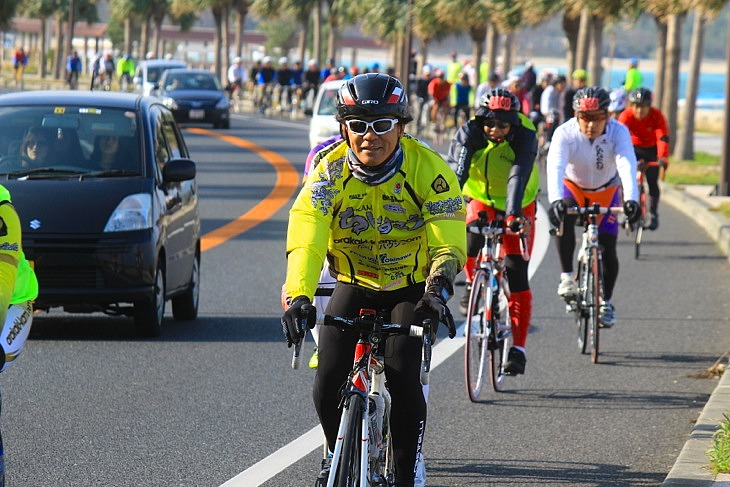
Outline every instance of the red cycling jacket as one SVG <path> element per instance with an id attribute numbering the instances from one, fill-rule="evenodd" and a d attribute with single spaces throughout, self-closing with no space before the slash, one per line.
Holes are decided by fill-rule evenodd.
<path id="1" fill-rule="evenodd" d="M 639 147 L 657 147 L 657 158 L 668 158 L 669 154 L 669 135 L 666 120 L 661 111 L 651 106 L 647 116 L 641 120 L 635 117 L 633 112 L 630 108 L 623 111 L 619 116 L 618 121 L 627 126 L 630 132 L 633 145 Z"/>

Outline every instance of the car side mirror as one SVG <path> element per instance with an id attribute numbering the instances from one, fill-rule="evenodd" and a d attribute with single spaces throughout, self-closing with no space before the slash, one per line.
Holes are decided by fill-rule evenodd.
<path id="1" fill-rule="evenodd" d="M 306 108 L 304 111 L 305 116 L 310 116 L 310 118 L 313 114 L 313 110 L 310 108 Z"/>
<path id="2" fill-rule="evenodd" d="M 192 160 L 180 158 L 171 160 L 165 165 L 162 172 L 163 174 L 163 181 L 168 182 L 179 182 L 194 179 L 196 175 L 196 165 Z"/>

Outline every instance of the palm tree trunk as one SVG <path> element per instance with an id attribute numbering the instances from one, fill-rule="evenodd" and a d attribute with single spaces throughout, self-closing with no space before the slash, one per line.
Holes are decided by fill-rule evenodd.
<path id="1" fill-rule="evenodd" d="M 302 67 L 306 66 L 306 62 L 305 62 L 307 42 L 309 31 L 309 16 L 308 14 L 300 21 L 301 29 L 298 45 L 298 59 L 302 63 Z"/>
<path id="2" fill-rule="evenodd" d="M 56 15 L 56 40 L 53 73 L 55 79 L 60 79 L 61 74 L 62 57 L 63 45 L 63 19 L 62 15 L 59 11 Z"/>
<path id="3" fill-rule="evenodd" d="M 591 21 L 592 17 L 588 8 L 586 7 L 582 9 L 580 18 L 578 35 L 578 39 L 576 55 L 576 68 L 587 69 L 590 37 L 591 29 Z"/>
<path id="4" fill-rule="evenodd" d="M 721 162 L 721 171 L 719 185 L 717 193 L 722 196 L 730 196 L 730 130 L 725 129 L 723 136 Z M 724 113 L 724 127 L 730 127 L 730 109 L 727 105 L 727 100 L 730 100 L 730 62 L 728 62 L 725 77 L 725 90 L 724 94 L 726 102 Z M 726 53 L 726 59 L 730 59 L 730 36 L 727 36 Z M 730 14 L 728 18 L 730 22 Z"/>
<path id="5" fill-rule="evenodd" d="M 131 16 L 127 16 L 124 20 L 124 52 L 131 55 L 132 51 L 132 20 Z"/>
<path id="6" fill-rule="evenodd" d="M 215 33 L 213 50 L 214 54 L 214 72 L 220 76 L 221 68 L 221 57 L 222 39 L 223 35 L 222 30 L 222 23 L 223 13 L 221 7 L 213 7 L 211 10 L 213 15 L 215 26 Z"/>
<path id="7" fill-rule="evenodd" d="M 496 72 L 497 68 L 497 54 L 499 46 L 499 41 L 500 37 L 498 28 L 495 24 L 490 22 L 488 26 L 487 41 L 487 55 L 489 66 L 491 72 Z"/>
<path id="8" fill-rule="evenodd" d="M 216 74 L 222 81 L 225 87 L 226 81 L 226 72 L 227 68 L 230 64 L 229 53 L 230 55 L 230 40 L 229 31 L 230 21 L 229 17 L 230 11 L 229 6 L 225 5 L 222 8 L 221 28 L 222 44 L 222 51 L 220 55 L 220 60 L 216 62 Z"/>
<path id="9" fill-rule="evenodd" d="M 601 17 L 594 15 L 592 18 L 591 36 L 592 40 L 590 43 L 590 83 L 593 85 L 601 85 L 601 81 L 603 76 L 603 69 L 602 65 L 603 53 L 603 33 L 604 21 Z"/>
<path id="10" fill-rule="evenodd" d="M 46 55 L 47 53 L 47 17 L 43 17 L 39 20 L 41 21 L 40 40 L 40 47 L 39 70 L 39 75 L 41 79 L 45 78 L 47 71 Z"/>
<path id="11" fill-rule="evenodd" d="M 320 67 L 324 65 L 321 58 L 322 52 L 322 7 L 321 0 L 316 0 L 314 6 L 313 13 L 313 44 L 311 57 L 319 63 Z"/>
<path id="12" fill-rule="evenodd" d="M 512 59 L 512 47 L 514 36 L 514 32 L 510 32 L 504 34 L 504 42 L 502 48 L 502 60 L 504 75 L 507 76 L 507 72 L 508 74 L 511 69 Z"/>
<path id="13" fill-rule="evenodd" d="M 677 102 L 678 98 L 679 70 L 681 51 L 681 28 L 685 14 L 673 14 L 668 17 L 667 54 L 667 64 L 668 68 L 665 75 L 663 104 L 662 110 L 666 117 L 669 130 L 669 137 L 670 153 L 673 153 L 673 149 L 676 144 Z"/>
<path id="14" fill-rule="evenodd" d="M 140 59 L 145 59 L 149 50 L 149 28 L 150 26 L 149 17 L 143 16 L 140 37 L 140 54 L 139 52 Z"/>
<path id="15" fill-rule="evenodd" d="M 654 106 L 659 107 L 663 107 L 664 93 L 664 84 L 666 68 L 666 50 L 668 29 L 666 21 L 656 17 L 654 18 L 657 30 L 656 49 L 656 66 L 653 99 Z"/>
<path id="16" fill-rule="evenodd" d="M 565 36 L 568 42 L 568 48 L 566 52 L 566 63 L 568 67 L 568 75 L 576 69 L 577 65 L 577 61 L 578 43 L 580 27 L 580 17 L 571 17 L 567 13 L 563 15 L 562 26 Z"/>
<path id="17" fill-rule="evenodd" d="M 682 129 L 678 132 L 677 144 L 675 147 L 674 156 L 682 160 L 689 160 L 694 159 L 694 141 L 696 100 L 698 92 L 700 67 L 702 59 L 702 53 L 704 37 L 704 28 L 707 20 L 699 8 L 694 11 L 694 17 L 690 50 L 689 74 L 685 96 L 685 107 L 682 117 Z"/>

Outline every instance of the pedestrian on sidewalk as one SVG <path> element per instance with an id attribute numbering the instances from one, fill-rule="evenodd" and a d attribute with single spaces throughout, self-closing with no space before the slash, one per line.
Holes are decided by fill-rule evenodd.
<path id="1" fill-rule="evenodd" d="M 23 74 L 28 62 L 28 57 L 23 47 L 19 47 L 18 49 L 14 51 L 12 62 L 13 62 L 14 72 L 14 76 L 15 84 L 16 88 L 23 89 L 23 79 L 22 81 Z"/>

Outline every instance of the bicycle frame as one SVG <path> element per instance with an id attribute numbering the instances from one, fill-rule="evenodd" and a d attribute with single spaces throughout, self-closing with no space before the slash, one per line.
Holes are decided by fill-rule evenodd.
<path id="1" fill-rule="evenodd" d="M 323 325 L 359 331 L 359 338 L 354 351 L 353 367 L 343 388 L 341 403 L 342 413 L 334 449 L 327 486 L 333 487 L 338 480 L 340 485 L 350 472 L 338 472 L 349 465 L 341 466 L 343 455 L 352 447 L 360 449 L 357 472 L 357 486 L 366 487 L 377 481 L 374 475 L 384 475 L 388 483 L 394 479 L 387 479 L 392 471 L 392 454 L 390 444 L 390 393 L 385 385 L 384 366 L 384 353 L 381 349 L 387 337 L 400 334 L 423 338 L 422 382 L 427 383 L 430 370 L 431 352 L 431 320 L 425 320 L 422 326 L 385 323 L 375 310 L 361 309 L 358 317 L 354 319 L 324 315 Z M 383 422 L 380 438 L 372 438 L 370 426 L 370 397 L 374 394 L 380 395 L 384 400 Z M 350 429 L 354 415 L 361 414 L 359 421 L 359 437 L 354 444 Z M 292 364 L 299 361 L 302 339 L 295 348 Z M 376 445 L 371 445 L 371 439 L 375 441 Z M 302 328 L 306 331 L 306 322 Z"/>
<path id="2" fill-rule="evenodd" d="M 480 220 L 474 225 L 469 225 L 467 231 L 485 236 L 485 242 L 478 256 L 479 267 L 472 278 L 472 287 L 467 311 L 465 357 L 465 376 L 468 395 L 473 402 L 477 402 L 481 389 L 488 357 L 490 365 L 490 379 L 494 390 L 498 392 L 503 389 L 506 376 L 504 368 L 511 343 L 511 323 L 508 304 L 510 293 L 505 272 L 506 268 L 501 249 L 504 234 L 512 233 L 504 225 L 503 219 L 486 223 L 486 214 L 480 214 Z M 525 234 L 519 234 L 523 259 L 529 260 Z"/>

